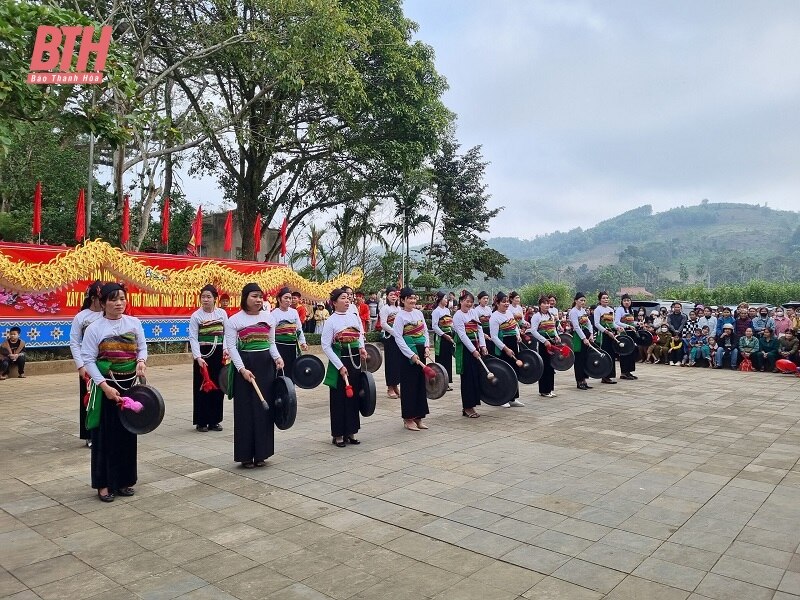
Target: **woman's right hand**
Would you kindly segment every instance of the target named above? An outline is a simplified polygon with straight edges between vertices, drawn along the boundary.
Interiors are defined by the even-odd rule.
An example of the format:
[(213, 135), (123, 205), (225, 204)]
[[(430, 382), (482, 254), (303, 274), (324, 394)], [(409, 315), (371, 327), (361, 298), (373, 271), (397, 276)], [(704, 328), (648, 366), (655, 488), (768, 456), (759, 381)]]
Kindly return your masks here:
[(516, 356), (515, 355), (512, 349), (506, 346), (504, 349), (505, 354), (507, 354), (510, 358), (514, 358)]
[(86, 379), (86, 371), (85, 367), (80, 367), (78, 370), (79, 377), (82, 379)]
[(239, 372), (242, 377), (246, 382), (250, 383), (254, 380), (254, 376), (252, 372), (245, 368), (244, 368), (239, 371)]
[(339, 370), (339, 374), (343, 377), (347, 375), (348, 373), (348, 371), (346, 366), (342, 366)]
[(474, 358), (479, 359), (481, 355), (479, 351), (477, 350), (473, 350), (472, 353), (471, 353)]
[(202, 357), (198, 357), (196, 360), (197, 363), (200, 368), (207, 367), (207, 363)]
[(119, 391), (108, 384), (104, 382), (100, 386), (102, 390), (107, 398), (116, 402), (120, 402), (121, 395)]
[(587, 338), (583, 338), (582, 341), (583, 344), (588, 346), (590, 344), (590, 340)]

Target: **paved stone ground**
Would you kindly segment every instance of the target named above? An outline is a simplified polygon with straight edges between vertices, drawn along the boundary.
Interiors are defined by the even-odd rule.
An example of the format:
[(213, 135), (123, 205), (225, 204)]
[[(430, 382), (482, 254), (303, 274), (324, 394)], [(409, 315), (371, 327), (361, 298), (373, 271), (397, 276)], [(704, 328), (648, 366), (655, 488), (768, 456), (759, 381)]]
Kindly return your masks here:
[(213, 599), (518, 599), (690, 599), (784, 600), (800, 598), (800, 378), (651, 366), (639, 367), (640, 380), (578, 392), (570, 373), (557, 375), (558, 398), (544, 401), (533, 386), (523, 387), (524, 409), (483, 408), (481, 419), (462, 418), (457, 391), (433, 403), (427, 433), (402, 430), (397, 402), (380, 396), (377, 414), (363, 423), (360, 447), (335, 448), (328, 437), (327, 388), (301, 392), (298, 422), (290, 431), (276, 433), (276, 454), (263, 469), (243, 470), (232, 462), (231, 405), (226, 406), (225, 432), (199, 434), (192, 427), (189, 366), (151, 368), (149, 380), (168, 398), (167, 417), (156, 432), (140, 437), (137, 495), (103, 505), (89, 487), (89, 454), (77, 437), (75, 376), (55, 375), (0, 382), (0, 596), (16, 598)]

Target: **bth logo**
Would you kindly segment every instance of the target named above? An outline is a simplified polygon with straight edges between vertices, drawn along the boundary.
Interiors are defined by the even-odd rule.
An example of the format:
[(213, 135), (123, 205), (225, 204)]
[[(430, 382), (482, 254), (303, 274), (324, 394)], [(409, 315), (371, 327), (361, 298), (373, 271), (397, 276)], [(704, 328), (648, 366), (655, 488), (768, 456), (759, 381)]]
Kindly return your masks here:
[[(103, 69), (105, 65), (110, 44), (113, 28), (109, 26), (102, 26), (99, 41), (94, 41), (94, 26), (46, 26), (38, 26), (27, 82), (31, 84), (98, 84), (103, 82)], [(80, 40), (76, 67), (74, 72), (71, 68), (78, 40)], [(91, 54), (95, 54), (94, 71), (86, 71)]]

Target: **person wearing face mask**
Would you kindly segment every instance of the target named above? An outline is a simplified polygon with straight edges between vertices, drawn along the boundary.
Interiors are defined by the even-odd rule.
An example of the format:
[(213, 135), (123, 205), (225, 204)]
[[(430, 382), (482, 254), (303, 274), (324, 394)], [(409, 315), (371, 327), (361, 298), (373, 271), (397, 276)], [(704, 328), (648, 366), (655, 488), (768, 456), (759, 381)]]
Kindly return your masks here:
[[(227, 314), (224, 309), (216, 307), (216, 301), (219, 295), (214, 285), (207, 285), (200, 290), (201, 307), (191, 315), (189, 323), (189, 343), (193, 358), (193, 423), (199, 432), (222, 431), (220, 423), (223, 419), (223, 405), (224, 393), (215, 386), (223, 365), (224, 343), (224, 326), (227, 320)], [(213, 383), (216, 389), (204, 390), (206, 378)]]
[(775, 311), (773, 319), (774, 323), (774, 334), (777, 339), (783, 336), (787, 330), (791, 328), (791, 321), (784, 315), (784, 311), (782, 307), (778, 307)]
[(766, 307), (762, 307), (759, 311), (757, 316), (752, 320), (752, 326), (755, 337), (761, 338), (765, 329), (770, 329), (774, 331), (775, 327), (775, 321), (769, 316), (769, 312)]
[(667, 364), (668, 362), (669, 347), (671, 340), (671, 334), (667, 324), (663, 323), (656, 331), (656, 336), (657, 340), (653, 345), (649, 347), (647, 361), (651, 360), (656, 364), (662, 363)]
[(270, 394), (277, 369), (282, 369), (284, 364), (275, 342), (275, 321), (264, 301), (263, 292), (257, 283), (248, 283), (242, 290), (240, 306), (241, 310), (227, 320), (224, 327), (226, 348), (233, 364), (228, 387), (228, 397), (233, 398), (234, 420), (234, 461), (239, 462), (244, 468), (263, 467), (266, 459), (274, 454), (274, 418), (272, 410), (265, 411), (252, 383), (256, 382), (263, 394)]

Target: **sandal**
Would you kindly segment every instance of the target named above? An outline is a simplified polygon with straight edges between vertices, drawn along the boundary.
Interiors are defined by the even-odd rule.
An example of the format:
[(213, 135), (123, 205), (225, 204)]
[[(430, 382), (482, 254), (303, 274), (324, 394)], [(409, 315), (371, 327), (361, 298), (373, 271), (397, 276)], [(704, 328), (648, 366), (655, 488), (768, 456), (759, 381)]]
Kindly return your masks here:
[(477, 418), (481, 416), (474, 410), (470, 413), (467, 413), (466, 410), (462, 410), (462, 416), (464, 416), (470, 418)]
[(126, 488), (121, 488), (116, 491), (116, 494), (123, 497), (129, 497), (134, 495), (135, 494), (135, 490), (131, 487), (124, 487)]
[(391, 391), (390, 390), (387, 394), (388, 398), (395, 399), (399, 398), (398, 397), (398, 396), (395, 392)]
[(245, 462), (241, 463), (243, 468), (247, 469), (251, 469), (255, 466), (253, 462), (249, 461), (250, 462)]
[(344, 440), (336, 442), (336, 438), (332, 438), (332, 444), (340, 448), (344, 448), (346, 446), (346, 442)]
[(262, 467), (266, 466), (265, 460), (264, 462), (263, 460), (255, 463), (255, 467)]
[(358, 445), (361, 443), (360, 440), (357, 439), (352, 437), (348, 437), (346, 440), (346, 442), (352, 445)]

